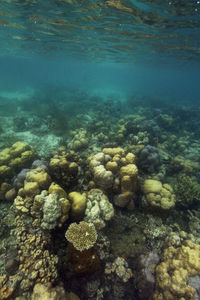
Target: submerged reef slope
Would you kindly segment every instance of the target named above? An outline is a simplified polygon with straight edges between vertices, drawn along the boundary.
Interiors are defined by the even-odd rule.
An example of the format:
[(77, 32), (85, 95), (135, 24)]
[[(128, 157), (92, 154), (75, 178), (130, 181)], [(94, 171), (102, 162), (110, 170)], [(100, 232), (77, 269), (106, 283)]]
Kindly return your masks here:
[[(200, 257), (200, 205), (199, 187), (200, 173), (199, 158), (200, 142), (197, 129), (191, 132), (191, 115), (197, 126), (199, 120), (192, 110), (185, 113), (184, 107), (173, 109), (167, 104), (153, 110), (153, 105), (141, 105), (141, 98), (135, 96), (135, 102), (127, 100), (124, 106), (119, 105), (118, 99), (113, 98), (96, 100), (91, 96), (73, 91), (77, 101), (84, 101), (85, 109), (76, 108), (70, 116), (68, 103), (62, 103), (63, 111), (67, 116), (67, 126), (56, 128), (48, 125), (49, 135), (58, 135), (59, 145), (42, 149), (34, 139), (30, 145), (25, 140), (17, 141), (9, 138), (4, 147), (0, 139), (0, 260), (0, 299), (19, 300), (40, 299), (37, 293), (44, 293), (44, 299), (117, 300), (162, 300), (199, 299)], [(44, 126), (40, 130), (30, 126), (29, 130), (42, 139), (44, 135)], [(39, 119), (44, 117), (46, 102), (42, 106), (44, 111), (37, 115)], [(189, 115), (189, 119), (185, 118), (180, 126), (180, 117)], [(18, 135), (21, 129), (18, 123), (17, 129)]]

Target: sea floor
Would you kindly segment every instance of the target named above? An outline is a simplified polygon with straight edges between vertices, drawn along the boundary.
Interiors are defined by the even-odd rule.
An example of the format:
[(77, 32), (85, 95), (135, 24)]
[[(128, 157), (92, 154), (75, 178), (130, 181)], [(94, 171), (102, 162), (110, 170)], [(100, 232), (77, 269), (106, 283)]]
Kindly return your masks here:
[[(45, 299), (38, 296), (41, 292), (49, 299), (106, 299), (180, 299), (200, 299), (200, 268), (198, 260), (200, 259), (200, 181), (200, 106), (189, 103), (176, 103), (176, 99), (149, 98), (142, 95), (126, 95), (108, 91), (101, 93), (54, 87), (45, 87), (39, 90), (28, 87), (24, 90), (0, 93), (0, 177), (1, 183), (0, 220), (0, 299)], [(83, 221), (94, 224), (98, 234), (93, 254), (77, 258), (88, 266), (79, 273), (77, 269), (77, 261), (65, 237), (65, 233), (71, 223)], [(62, 198), (67, 199), (70, 209), (60, 204), (59, 200), (52, 200), (60, 211), (51, 223), (50, 219), (57, 210), (49, 213), (45, 205), (47, 198), (37, 197), (44, 189), (51, 195), (50, 184), (54, 181), (62, 191)], [(25, 164), (14, 165), (12, 154), (14, 152), (12, 145), (19, 141), (28, 144), (28, 148), (20, 146), (31, 153)], [(160, 280), (162, 276), (161, 263), (165, 264), (169, 284), (164, 286)], [(174, 277), (179, 268), (184, 268), (187, 279), (183, 276), (180, 285)], [(194, 272), (190, 261), (182, 255), (184, 248), (188, 256), (193, 255), (197, 261)], [(16, 184), (17, 175), (25, 168), (29, 169), (23, 178)], [(179, 267), (172, 266), (171, 258), (164, 251), (171, 253), (171, 249)], [(30, 192), (26, 185), (31, 182), (37, 185), (37, 189)], [(46, 178), (42, 183), (31, 174), (35, 172)], [(37, 159), (41, 162), (37, 165), (41, 170), (36, 172), (32, 161)], [(98, 223), (94, 212), (89, 205), (99, 208)], [(78, 213), (74, 207), (79, 207), (78, 200), (85, 203)], [(97, 202), (95, 188), (103, 193)], [(127, 168), (135, 165), (135, 176)], [(79, 200), (72, 197), (74, 191), (80, 196)], [(174, 283), (179, 286), (176, 291), (171, 288)], [(5, 163), (11, 170), (4, 173)], [(10, 154), (9, 158), (5, 161), (5, 153)], [(94, 262), (88, 261), (88, 257), (93, 257)], [(99, 204), (103, 200), (107, 208)], [(15, 158), (20, 153), (15, 152)]]

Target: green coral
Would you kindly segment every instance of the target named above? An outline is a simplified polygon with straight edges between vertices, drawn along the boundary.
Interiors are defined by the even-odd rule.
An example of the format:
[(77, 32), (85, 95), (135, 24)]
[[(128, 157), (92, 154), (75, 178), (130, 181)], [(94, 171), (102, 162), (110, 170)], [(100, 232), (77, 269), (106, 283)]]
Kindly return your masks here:
[(178, 178), (177, 183), (175, 186), (175, 192), (178, 204), (184, 207), (188, 207), (192, 205), (196, 205), (200, 204), (200, 184), (192, 180), (191, 179), (189, 176), (184, 175), (180, 175)]

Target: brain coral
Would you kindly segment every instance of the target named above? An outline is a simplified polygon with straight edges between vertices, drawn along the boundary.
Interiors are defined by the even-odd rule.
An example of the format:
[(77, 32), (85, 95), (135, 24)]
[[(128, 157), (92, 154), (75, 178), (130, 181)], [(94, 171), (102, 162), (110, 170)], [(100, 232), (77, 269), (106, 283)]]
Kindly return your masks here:
[(70, 225), (67, 230), (65, 236), (68, 241), (73, 244), (73, 245), (76, 250), (83, 251), (89, 249), (93, 247), (97, 239), (97, 233), (95, 227), (92, 223), (88, 223), (84, 221), (81, 221), (79, 224), (75, 223), (70, 224)]

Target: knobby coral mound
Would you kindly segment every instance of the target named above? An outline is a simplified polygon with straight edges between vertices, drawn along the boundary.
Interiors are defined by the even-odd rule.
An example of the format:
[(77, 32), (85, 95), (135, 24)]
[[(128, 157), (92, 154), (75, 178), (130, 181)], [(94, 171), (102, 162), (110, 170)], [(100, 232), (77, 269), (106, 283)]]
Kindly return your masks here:
[(0, 199), (4, 199), (5, 194), (11, 187), (11, 178), (18, 173), (21, 169), (29, 167), (37, 155), (36, 154), (32, 147), (22, 142), (17, 142), (10, 147), (11, 148), (6, 148), (0, 152)]
[(84, 220), (92, 223), (95, 225), (96, 229), (100, 230), (106, 226), (105, 222), (110, 220), (114, 215), (114, 209), (112, 203), (110, 203), (108, 197), (99, 189), (92, 189), (87, 193), (86, 207)]
[(130, 210), (134, 208), (134, 201), (137, 197), (137, 192), (139, 188), (139, 184), (138, 169), (135, 163), (136, 158), (134, 154), (130, 152), (126, 153), (124, 149), (119, 147), (117, 148), (105, 148), (100, 152), (91, 157), (88, 158), (89, 166), (89, 172), (92, 179), (89, 183), (91, 187), (98, 187), (106, 192), (111, 192), (114, 196), (114, 202), (117, 206), (130, 209)]
[(71, 134), (73, 138), (72, 139), (68, 144), (68, 148), (73, 150), (76, 151), (86, 148), (88, 146), (89, 140), (87, 136), (87, 133), (85, 129), (81, 128), (77, 129), (79, 130), (71, 131), (70, 134)]
[(88, 250), (89, 249), (93, 247), (96, 242), (97, 238), (97, 233), (94, 224), (85, 222), (86, 221), (81, 221), (79, 224), (75, 223), (70, 224), (70, 225), (67, 230), (65, 236), (68, 241), (73, 244), (74, 248), (80, 251)]
[(66, 188), (72, 187), (77, 184), (79, 172), (79, 168), (81, 163), (81, 159), (78, 158), (77, 154), (73, 151), (66, 151), (65, 148), (60, 147), (58, 150), (58, 153), (53, 156), (50, 160), (49, 165), (49, 171), (51, 176), (54, 181), (63, 187)]
[(189, 240), (187, 234), (184, 232), (180, 232), (181, 236), (176, 237), (176, 233), (172, 233), (168, 242), (168, 247), (164, 250), (161, 263), (157, 266), (156, 271), (156, 287), (155, 291), (153, 295), (153, 300), (175, 300), (184, 299), (195, 300), (199, 299), (199, 283), (198, 285), (198, 289), (194, 288), (197, 287), (196, 282), (194, 279), (195, 276), (200, 276), (200, 246), (191, 240)]
[(163, 184), (159, 181), (150, 179), (148, 179), (144, 181), (143, 189), (144, 195), (144, 196), (142, 200), (143, 204), (144, 207), (157, 209), (164, 210), (168, 210), (174, 206), (175, 204), (175, 195), (174, 195), (172, 187), (168, 184)]

